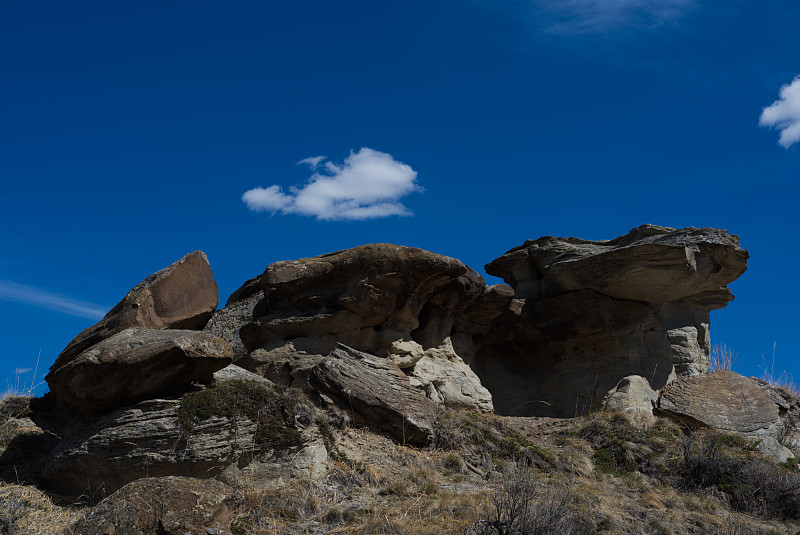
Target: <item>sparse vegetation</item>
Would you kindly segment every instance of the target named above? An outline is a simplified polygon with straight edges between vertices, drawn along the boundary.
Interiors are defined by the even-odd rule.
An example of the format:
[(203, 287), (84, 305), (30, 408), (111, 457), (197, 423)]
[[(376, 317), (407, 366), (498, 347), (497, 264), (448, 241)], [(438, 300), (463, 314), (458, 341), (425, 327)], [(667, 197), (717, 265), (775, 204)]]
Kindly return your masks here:
[(711, 351), (709, 367), (709, 372), (711, 373), (722, 370), (733, 371), (738, 358), (738, 353), (735, 353), (730, 347), (725, 344), (719, 344), (713, 346)]
[(181, 399), (178, 417), (184, 434), (190, 435), (196, 424), (214, 417), (226, 417), (235, 422), (242, 419), (247, 419), (257, 424), (255, 440), (260, 449), (284, 448), (301, 445), (302, 441), (301, 432), (297, 425), (310, 425), (312, 411), (300, 391), (278, 386), (266, 387), (254, 382), (246, 381), (227, 381), (210, 388), (186, 394)]

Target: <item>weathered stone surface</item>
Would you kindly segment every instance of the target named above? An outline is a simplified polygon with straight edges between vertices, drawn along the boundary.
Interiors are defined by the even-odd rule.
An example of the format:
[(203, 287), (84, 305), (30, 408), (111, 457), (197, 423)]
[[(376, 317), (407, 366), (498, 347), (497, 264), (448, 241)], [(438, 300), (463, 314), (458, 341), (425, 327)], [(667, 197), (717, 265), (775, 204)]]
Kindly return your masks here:
[(337, 343), (393, 360), (434, 400), (448, 406), (491, 410), (491, 396), (470, 369), (469, 362), (475, 359), (473, 336), (491, 327), (490, 321), (505, 310), (514, 293), (505, 285), (487, 287), (482, 277), (457, 260), (419, 249), (386, 244), (372, 244), (315, 257), (271, 264), (262, 275), (249, 281), (232, 295), (226, 307), (217, 313), (207, 328), (224, 336), (234, 344), (241, 343), (244, 355), (237, 354), (237, 364), (279, 383), (302, 387), (306, 386), (309, 371), (330, 353)]
[(243, 456), (252, 455), (258, 451), (254, 438), (256, 424), (246, 419), (234, 421), (224, 418), (212, 418), (194, 427), (189, 436), (184, 436), (178, 418), (179, 400), (146, 400), (131, 407), (114, 411), (87, 424), (70, 426), (61, 442), (53, 449), (42, 471), (43, 480), (48, 488), (63, 495), (76, 495), (85, 494), (95, 497), (100, 493), (110, 494), (133, 480), (145, 477), (177, 475), (205, 478), (212, 477)]
[(776, 438), (770, 437), (766, 437), (760, 441), (757, 447), (758, 451), (771, 460), (776, 463), (784, 463), (795, 457), (791, 450), (781, 444)]
[(655, 391), (676, 377), (706, 372), (710, 350), (709, 311), (724, 306), (733, 298), (726, 286), (746, 269), (747, 252), (740, 248), (738, 238), (723, 230), (706, 228), (673, 229), (645, 224), (614, 240), (600, 241), (546, 237), (526, 242), (486, 266), (487, 273), (501, 277), (515, 288), (513, 306), (492, 320), (492, 328), (474, 340), (475, 359), (469, 362), (483, 384), (492, 393), (495, 410), (502, 414), (549, 416), (576, 416), (601, 407), (608, 395), (623, 378), (634, 375), (643, 377)]
[(783, 427), (779, 414), (779, 409), (771, 397), (755, 380), (744, 377), (731, 371), (722, 370), (710, 374), (678, 378), (661, 390), (657, 406), (659, 413), (670, 416), (691, 427), (708, 427), (722, 431), (735, 432), (750, 436), (765, 437), (779, 435)]
[(201, 480), (185, 477), (160, 477), (140, 479), (125, 486), (102, 501), (64, 533), (86, 535), (135, 535), (150, 534), (173, 535), (199, 534), (230, 535), (229, 525), (240, 506), (241, 497), (230, 487), (221, 482), (212, 480)]
[(234, 364), (229, 364), (229, 365), (213, 373), (213, 381), (217, 383), (240, 380), (256, 382), (265, 386), (269, 386), (273, 383), (264, 377), (249, 371)]
[(97, 344), (60, 368), (54, 368), (47, 377), (48, 384), (55, 398), (73, 409), (86, 413), (112, 410), (133, 402), (164, 395), (194, 381), (209, 383), (214, 373), (231, 363), (232, 351), (228, 343), (220, 338), (208, 333), (186, 330), (156, 330), (134, 327), (125, 330)]
[(610, 410), (619, 411), (627, 414), (637, 419), (641, 419), (644, 421), (650, 421), (654, 418), (653, 413), (653, 408), (658, 397), (658, 395), (650, 386), (647, 380), (642, 377), (637, 375), (633, 375), (625, 378), (620, 381), (615, 388), (611, 390), (604, 401), (604, 408)]
[(100, 322), (86, 329), (70, 342), (57, 358), (50, 370), (57, 370), (97, 343), (129, 327), (143, 327), (153, 329), (202, 329), (211, 316), (218, 303), (218, 287), (211, 271), (206, 255), (201, 251), (195, 251), (137, 284)]
[(357, 351), (339, 343), (329, 356), (312, 369), (310, 379), (315, 387), (339, 400), (342, 406), (350, 411), (354, 422), (387, 432), (403, 444), (426, 445), (433, 437), (433, 422), (435, 418), (435, 405), (418, 390), (411, 386), (409, 378), (390, 359), (378, 357)]

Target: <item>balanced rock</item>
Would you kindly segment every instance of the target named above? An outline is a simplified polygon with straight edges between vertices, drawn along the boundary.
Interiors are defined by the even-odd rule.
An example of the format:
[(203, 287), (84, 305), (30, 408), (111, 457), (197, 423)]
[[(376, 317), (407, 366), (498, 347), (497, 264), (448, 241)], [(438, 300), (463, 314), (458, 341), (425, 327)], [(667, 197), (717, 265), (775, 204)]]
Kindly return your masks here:
[(601, 407), (603, 399), (623, 378), (634, 375), (644, 377), (655, 391), (676, 377), (704, 373), (708, 367), (710, 348), (710, 311), (724, 306), (734, 297), (726, 286), (745, 271), (748, 253), (740, 247), (738, 238), (723, 230), (708, 228), (681, 229), (644, 225), (614, 240), (602, 241), (546, 237), (528, 241), (485, 266), (488, 273), (502, 278), (515, 289), (515, 304), (495, 320), (492, 329), (476, 343), (474, 368), (484, 385), (492, 392), (495, 411), (505, 414), (547, 416), (576, 416)]
[(478, 333), (491, 328), (490, 321), (506, 310), (514, 292), (505, 285), (487, 286), (482, 277), (456, 259), (414, 248), (385, 244), (372, 244), (310, 258), (272, 263), (260, 277), (249, 281), (232, 295), (224, 309), (218, 310), (205, 329), (225, 338), (237, 349), (236, 364), (267, 377), (274, 382), (307, 387), (308, 372), (340, 343), (391, 360), (406, 372), (431, 398), (447, 406), (492, 410), (491, 396), (470, 367), (474, 357), (473, 337)]
[(237, 492), (219, 481), (170, 476), (166, 477), (140, 479), (127, 485), (103, 500), (64, 533), (87, 535), (126, 535), (157, 534), (170, 535), (201, 534), (230, 535), (229, 525), (240, 505), (240, 498)]
[(657, 406), (659, 413), (669, 416), (691, 427), (704, 427), (758, 437), (775, 437), (780, 433), (783, 427), (779, 414), (779, 408), (768, 393), (755, 380), (744, 377), (732, 371), (721, 370), (710, 374), (678, 378), (662, 389)]
[(152, 329), (202, 329), (218, 305), (218, 287), (211, 271), (207, 256), (201, 251), (195, 251), (145, 279), (130, 290), (123, 300), (110, 310), (100, 322), (84, 330), (68, 344), (58, 357), (50, 370), (58, 369), (90, 347), (111, 336), (129, 327), (144, 327)]
[(435, 405), (418, 390), (412, 387), (409, 379), (398, 366), (389, 359), (370, 355), (339, 344), (327, 357), (312, 369), (310, 379), (316, 388), (338, 399), (343, 408), (350, 412), (354, 422), (387, 432), (403, 444), (426, 445), (433, 437), (433, 422), (435, 418)]
[(87, 413), (112, 410), (140, 400), (155, 398), (171, 392), (194, 381), (209, 383), (214, 373), (232, 362), (232, 350), (226, 341), (209, 333), (186, 330), (155, 330), (132, 326), (97, 344), (60, 367), (52, 369), (46, 378), (53, 396), (72, 409)]

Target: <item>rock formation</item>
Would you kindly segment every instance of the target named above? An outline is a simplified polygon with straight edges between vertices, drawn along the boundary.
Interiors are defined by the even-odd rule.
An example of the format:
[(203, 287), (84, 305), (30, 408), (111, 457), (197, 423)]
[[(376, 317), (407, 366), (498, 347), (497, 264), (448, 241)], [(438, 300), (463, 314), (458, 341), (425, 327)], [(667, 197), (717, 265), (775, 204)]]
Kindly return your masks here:
[(709, 311), (725, 306), (733, 297), (726, 286), (745, 271), (748, 254), (740, 248), (738, 238), (722, 230), (706, 228), (673, 229), (645, 224), (614, 240), (600, 241), (546, 237), (526, 242), (485, 266), (487, 273), (501, 277), (515, 289), (515, 304), (494, 323), (494, 327), (477, 345), (475, 371), (492, 394), (495, 410), (503, 414), (572, 417), (600, 407), (602, 400), (622, 378), (633, 375), (643, 376), (655, 391), (676, 377), (706, 372), (709, 359)]
[(129, 328), (102, 341), (49, 374), (48, 379), (53, 395), (72, 409), (87, 413), (113, 410), (141, 400), (157, 398), (195, 381), (210, 383), (213, 373), (229, 365), (232, 359), (232, 351), (227, 341), (205, 332), (172, 329), (161, 331), (135, 327)]
[(433, 437), (433, 423), (435, 416), (435, 405), (418, 390), (411, 386), (410, 380), (391, 359), (377, 357), (356, 351), (339, 343), (329, 355), (311, 370), (311, 385), (321, 391), (339, 399), (341, 405), (350, 410), (354, 422), (388, 432), (403, 444), (426, 446)]
[(218, 304), (218, 287), (211, 272), (207, 256), (201, 251), (195, 251), (147, 278), (138, 284), (97, 324), (84, 330), (61, 352), (50, 370), (56, 370), (95, 344), (129, 327), (143, 327), (153, 329), (202, 329)]
[(227, 339), (237, 353), (237, 364), (281, 384), (305, 386), (309, 371), (330, 353), (338, 343), (393, 361), (433, 400), (450, 407), (471, 407), (486, 411), (492, 410), (491, 396), (469, 366), (474, 356), (473, 339), (475, 333), (489, 328), (491, 321), (506, 309), (514, 292), (504, 285), (487, 286), (482, 277), (457, 260), (419, 249), (385, 244), (372, 244), (310, 258), (272, 263), (262, 275), (249, 281), (233, 294), (225, 307), (214, 315), (205, 330)]

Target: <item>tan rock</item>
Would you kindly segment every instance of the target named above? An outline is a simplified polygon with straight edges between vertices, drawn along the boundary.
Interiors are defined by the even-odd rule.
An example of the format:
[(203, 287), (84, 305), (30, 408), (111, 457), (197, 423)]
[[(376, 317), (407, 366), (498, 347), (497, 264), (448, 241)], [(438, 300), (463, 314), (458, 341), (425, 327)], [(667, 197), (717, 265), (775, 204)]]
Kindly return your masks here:
[(427, 445), (433, 436), (433, 424), (435, 417), (435, 405), (419, 390), (411, 386), (409, 378), (391, 360), (370, 355), (339, 344), (328, 357), (312, 369), (310, 377), (312, 385), (331, 396), (337, 398), (340, 404), (351, 416), (355, 423), (365, 425), (389, 433), (402, 444)]
[(57, 358), (50, 370), (58, 369), (95, 344), (129, 327), (143, 327), (153, 329), (202, 329), (211, 316), (218, 303), (218, 286), (211, 272), (207, 256), (201, 251), (195, 251), (137, 284), (100, 322), (86, 329), (70, 342)]
[(604, 401), (604, 409), (619, 411), (646, 422), (654, 421), (653, 407), (659, 395), (651, 387), (646, 379), (634, 374), (623, 379), (609, 392)]
[(86, 413), (111, 410), (138, 401), (162, 396), (194, 381), (209, 383), (214, 373), (231, 363), (232, 351), (228, 343), (218, 337), (204, 332), (184, 330), (153, 330), (134, 326), (116, 334), (94, 346), (59, 368), (52, 369), (46, 380), (54, 397), (72, 409)]
[(87, 535), (126, 535), (157, 534), (170, 535), (203, 534), (230, 535), (229, 525), (240, 506), (240, 497), (232, 488), (219, 481), (170, 476), (165, 477), (140, 479), (127, 485), (102, 501), (64, 533)]
[(744, 377), (734, 372), (723, 370), (709, 374), (678, 378), (661, 390), (657, 406), (658, 412), (671, 417), (691, 427), (707, 427), (722, 431), (735, 432), (750, 436), (766, 437), (770, 436), (775, 437), (780, 433), (783, 427), (779, 414), (779, 408), (768, 393), (755, 380)]

